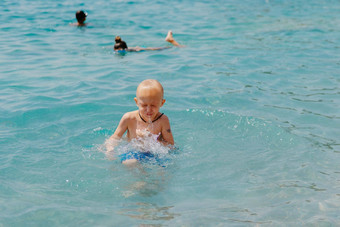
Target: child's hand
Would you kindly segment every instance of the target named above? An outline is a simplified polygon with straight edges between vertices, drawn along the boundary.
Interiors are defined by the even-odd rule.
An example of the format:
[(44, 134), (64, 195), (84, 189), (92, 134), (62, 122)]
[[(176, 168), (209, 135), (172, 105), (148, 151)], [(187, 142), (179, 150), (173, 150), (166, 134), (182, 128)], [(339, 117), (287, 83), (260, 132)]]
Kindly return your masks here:
[(115, 160), (116, 158), (114, 156), (114, 149), (118, 142), (116, 139), (110, 138), (105, 141), (106, 152), (105, 153), (106, 157), (110, 160)]
[(107, 159), (111, 161), (116, 159), (116, 157), (114, 157), (114, 153), (112, 149), (111, 151), (107, 151), (105, 154)]

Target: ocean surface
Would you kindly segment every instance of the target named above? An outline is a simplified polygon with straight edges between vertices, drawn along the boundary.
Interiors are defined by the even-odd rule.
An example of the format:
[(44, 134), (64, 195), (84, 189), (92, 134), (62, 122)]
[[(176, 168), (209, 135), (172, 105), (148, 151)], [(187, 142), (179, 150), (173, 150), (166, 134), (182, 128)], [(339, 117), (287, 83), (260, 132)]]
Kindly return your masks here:
[[(95, 1), (65, 0), (0, 0), (0, 227), (5, 226), (340, 226), (340, 0), (298, 0), (294, 1), (270, 0), (204, 0), (200, 1), (180, 0)], [(123, 113), (137, 109), (133, 99), (137, 85), (148, 77), (159, 80), (164, 85), (166, 102), (161, 110), (169, 117), (177, 149), (171, 152), (151, 142), (150, 149), (165, 156), (165, 163), (142, 163), (140, 168), (127, 168), (117, 160), (109, 160), (104, 153), (103, 143), (113, 133)], [(115, 54), (112, 49), (117, 34), (130, 46), (155, 47), (171, 46), (164, 39), (168, 30), (172, 30), (176, 40), (185, 47), (135, 53)], [(75, 12), (82, 9), (88, 12), (87, 27), (70, 26), (75, 22)], [(131, 145), (123, 142), (116, 150), (123, 151)]]

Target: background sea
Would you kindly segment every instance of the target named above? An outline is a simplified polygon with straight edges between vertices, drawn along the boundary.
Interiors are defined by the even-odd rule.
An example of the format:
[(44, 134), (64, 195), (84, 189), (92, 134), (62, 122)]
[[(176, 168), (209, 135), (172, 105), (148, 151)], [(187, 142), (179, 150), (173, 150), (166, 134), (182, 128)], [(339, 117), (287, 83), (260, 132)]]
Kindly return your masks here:
[[(200, 1), (178, 0), (97, 1), (63, 0), (0, 0), (0, 226), (340, 226), (340, 0), (299, 0), (293, 1), (271, 0), (204, 0)], [(178, 151), (167, 155), (165, 165), (150, 164), (134, 169), (125, 168), (118, 160), (109, 161), (103, 153), (103, 143), (114, 131), (123, 113), (137, 109), (134, 102), (136, 86), (147, 77), (159, 80), (164, 85), (166, 102), (161, 110), (169, 117)], [(164, 40), (168, 30), (173, 30), (175, 40), (187, 47), (119, 55), (112, 52), (114, 37), (119, 34), (130, 46), (156, 47), (169, 45)], [(68, 25), (75, 22), (74, 12), (86, 9), (89, 26), (81, 28)]]

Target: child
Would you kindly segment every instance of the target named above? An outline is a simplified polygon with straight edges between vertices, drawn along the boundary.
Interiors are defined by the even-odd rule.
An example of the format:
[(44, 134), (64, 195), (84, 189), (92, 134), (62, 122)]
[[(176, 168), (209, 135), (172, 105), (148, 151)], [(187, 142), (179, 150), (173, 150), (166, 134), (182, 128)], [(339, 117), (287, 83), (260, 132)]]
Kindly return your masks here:
[[(128, 47), (125, 41), (121, 40), (121, 38), (120, 36), (116, 36), (115, 39), (114, 51), (124, 51), (135, 52), (147, 50), (159, 50), (171, 48), (170, 46), (166, 47), (146, 47), (148, 48), (136, 47), (128, 48)], [(169, 31), (165, 40), (175, 46), (180, 47), (184, 47), (178, 43), (173, 37), (172, 31)]]
[[(110, 155), (117, 144), (126, 131), (126, 135), (129, 142), (133, 139), (146, 137), (152, 135), (158, 135), (157, 140), (165, 145), (173, 145), (174, 141), (168, 117), (159, 111), (165, 102), (163, 98), (164, 93), (162, 85), (156, 80), (149, 79), (142, 82), (137, 87), (135, 100), (138, 110), (130, 112), (124, 114), (119, 124), (114, 133), (106, 142), (107, 155)], [(143, 158), (152, 157), (153, 155), (147, 152), (140, 151), (138, 152), (131, 152), (124, 156), (122, 159), (123, 164), (135, 164), (138, 160), (142, 160)]]

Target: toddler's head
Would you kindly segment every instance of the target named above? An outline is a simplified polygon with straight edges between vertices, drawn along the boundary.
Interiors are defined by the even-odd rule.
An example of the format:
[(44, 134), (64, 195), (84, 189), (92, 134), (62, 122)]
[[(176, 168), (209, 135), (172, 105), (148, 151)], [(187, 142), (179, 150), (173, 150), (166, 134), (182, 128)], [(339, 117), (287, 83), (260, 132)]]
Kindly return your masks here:
[(148, 79), (143, 81), (142, 81), (137, 88), (136, 95), (134, 99), (139, 109), (139, 112), (143, 119), (148, 119), (146, 120), (150, 121), (154, 120), (157, 116), (159, 112), (159, 110), (163, 105), (165, 103), (165, 99), (163, 99), (164, 92), (163, 87), (157, 80), (152, 79)]

